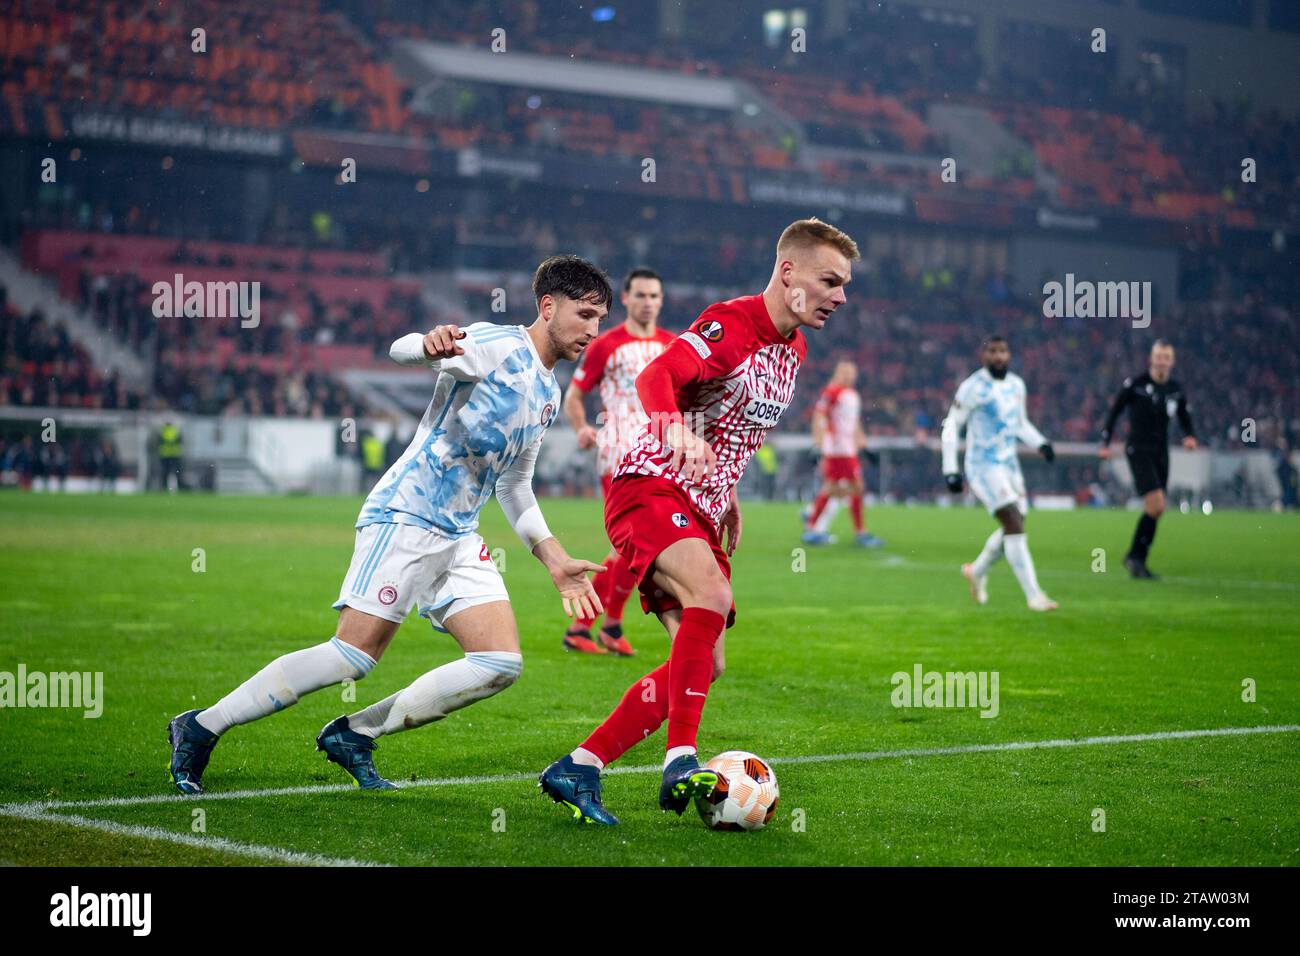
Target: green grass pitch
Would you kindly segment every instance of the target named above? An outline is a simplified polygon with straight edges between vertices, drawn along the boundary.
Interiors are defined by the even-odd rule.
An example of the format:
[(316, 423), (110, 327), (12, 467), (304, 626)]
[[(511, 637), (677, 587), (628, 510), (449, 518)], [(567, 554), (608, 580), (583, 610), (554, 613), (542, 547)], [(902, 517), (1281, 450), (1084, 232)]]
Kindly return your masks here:
[[(980, 509), (875, 508), (869, 517), (890, 546), (881, 553), (854, 549), (841, 515), (840, 544), (808, 551), (801, 571), (795, 505), (749, 503), (734, 571), (738, 621), (727, 637), (728, 673), (714, 688), (701, 731), (704, 753), (743, 747), (773, 759), (783, 792), (776, 820), (761, 833), (710, 833), (694, 814), (665, 817), (655, 806), (663, 732), (631, 751), (606, 780), (606, 804), (625, 821), (618, 829), (579, 826), (535, 789), (535, 774), (582, 739), (630, 683), (665, 657), (668, 644), (657, 622), (629, 609), (628, 633), (641, 655), (633, 659), (566, 655), (559, 642), (565, 618), (545, 572), (519, 545), (494, 504), (484, 512), (484, 538), (506, 550), (505, 576), (520, 625), (526, 669), (515, 688), (430, 726), (381, 740), (376, 763), (392, 780), (426, 782), (391, 794), (359, 793), (312, 745), (325, 721), (385, 696), (458, 653), (453, 641), (412, 618), (351, 703), (335, 687), (224, 738), (205, 777), (210, 796), (170, 799), (164, 726), (177, 711), (209, 704), (277, 655), (330, 637), (335, 616), (330, 607), (349, 562), (358, 499), (49, 496), (0, 494), (0, 671), (103, 671), (105, 706), (98, 720), (67, 709), (1, 709), (0, 862), (12, 864), (228, 864), (347, 861), (419, 865), (865, 865), (1295, 865), (1300, 862), (1300, 734), (1296, 730), (977, 751), (972, 746), (1232, 728), (1300, 726), (1300, 515), (1255, 513), (1167, 514), (1151, 559), (1163, 582), (1132, 582), (1120, 566), (1135, 516), (1118, 510), (1030, 514), (1030, 542), (1044, 586), (1063, 606), (1051, 616), (1028, 612), (1005, 562), (993, 572), (989, 605), (973, 606), (957, 567), (974, 556), (993, 525)], [(890, 675), (919, 665), (931, 671), (998, 671), (1000, 713), (988, 720), (973, 709), (894, 708)], [(546, 500), (547, 518), (571, 553), (601, 560), (607, 548), (597, 501)], [(1093, 571), (1096, 548), (1105, 549), (1106, 572)], [(1256, 700), (1242, 700), (1246, 680), (1254, 681)], [(788, 763), (781, 758), (860, 756)], [(201, 547), (207, 570), (192, 570)]]

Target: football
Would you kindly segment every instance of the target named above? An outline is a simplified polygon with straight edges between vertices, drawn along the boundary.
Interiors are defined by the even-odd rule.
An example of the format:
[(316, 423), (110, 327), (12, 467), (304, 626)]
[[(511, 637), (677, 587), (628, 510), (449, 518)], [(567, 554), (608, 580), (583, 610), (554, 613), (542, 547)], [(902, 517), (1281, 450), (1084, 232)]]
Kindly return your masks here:
[(712, 758), (705, 765), (719, 774), (718, 784), (708, 797), (697, 799), (696, 806), (706, 825), (714, 830), (757, 830), (762, 828), (774, 817), (779, 797), (779, 788), (775, 773), (768, 762), (752, 753), (741, 751), (727, 751)]

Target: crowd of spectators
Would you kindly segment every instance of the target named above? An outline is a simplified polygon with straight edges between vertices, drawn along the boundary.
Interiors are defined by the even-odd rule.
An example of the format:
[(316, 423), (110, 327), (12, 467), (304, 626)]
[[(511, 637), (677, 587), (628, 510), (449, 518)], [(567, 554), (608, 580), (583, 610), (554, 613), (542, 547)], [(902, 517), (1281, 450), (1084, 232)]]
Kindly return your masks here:
[[(1262, 441), (1289, 434), (1296, 411), (1300, 361), (1290, 306), (1300, 300), (1295, 281), (1281, 283), (1269, 270), (1251, 273), (1248, 260), (1187, 256), (1181, 304), (1161, 312), (1147, 333), (1118, 320), (1045, 318), (1038, 289), (1018, 289), (996, 247), (980, 255), (954, 241), (945, 256), (901, 239), (866, 250), (847, 305), (822, 332), (809, 336), (811, 349), (800, 389), (783, 427), (806, 429), (812, 401), (835, 359), (850, 356), (861, 365), (870, 432), (907, 436), (935, 428), (957, 383), (977, 365), (976, 349), (983, 335), (998, 331), (1010, 337), (1017, 367), (1030, 385), (1030, 413), (1045, 431), (1063, 440), (1092, 441), (1120, 379), (1141, 369), (1152, 338), (1172, 338), (1179, 351), (1179, 377), (1187, 382), (1203, 439), (1214, 445), (1235, 442), (1243, 418), (1255, 419)], [(400, 333), (438, 321), (414, 292), (395, 284), (378, 310), (367, 299), (326, 301), (310, 289), (313, 273), (299, 251), (279, 250), (275, 258), (293, 269), (269, 273), (259, 328), (243, 330), (238, 323), (156, 319), (147, 282), (133, 271), (98, 270), (94, 254), (77, 263), (79, 301), (96, 321), (156, 361), (150, 396), (174, 408), (195, 412), (338, 416), (353, 403), (331, 374), (335, 366), (382, 360), (388, 343)], [(601, 230), (566, 230), (583, 237), (576, 245), (562, 244), (553, 221), (535, 215), (519, 221), (498, 209), (469, 230), (462, 221), (457, 241), (469, 270), (527, 303), (527, 276), (539, 260), (558, 251), (575, 252), (599, 262), (616, 280), (635, 265), (650, 262), (670, 279), (662, 324), (673, 331), (685, 328), (710, 302), (759, 289), (770, 268), (770, 231), (709, 222), (690, 228), (658, 228), (648, 220), (611, 221)], [(17, 316), (8, 310), (4, 334), (7, 360), (2, 381), (11, 404), (60, 403), (136, 408), (144, 400), (114, 379), (100, 380), (63, 333), (36, 316)], [(209, 266), (235, 261), (212, 244), (182, 242), (172, 245), (168, 267)], [(488, 314), (488, 298), (478, 290), (466, 294), (467, 318), (522, 321), (526, 307), (506, 317)], [(277, 276), (306, 281), (306, 296), (293, 302), (276, 294)], [(321, 360), (332, 345), (357, 346), (341, 364)], [(258, 255), (254, 246), (239, 261)]]
[(102, 374), (86, 349), (73, 340), (63, 324), (52, 324), (39, 309), (26, 312), (8, 302), (7, 288), (0, 284), (0, 403), (13, 405), (118, 409), (139, 409), (143, 404), (146, 396), (116, 373)]
[[(861, 0), (844, 9), (851, 30), (814, 31), (815, 55), (792, 52), (787, 21), (774, 30), (740, 28), (722, 14), (672, 40), (658, 40), (654, 15), (624, 5), (610, 22), (597, 22), (584, 5), (545, 5), (529, 0), (505, 4), (434, 0), (418, 4), (353, 0), (314, 0), (268, 5), (246, 0), (208, 0), (186, 5), (14, 0), (0, 8), (0, 64), (6, 77), (0, 123), (23, 135), (38, 130), (26, 117), (49, 106), (105, 109), (257, 129), (334, 128), (419, 136), (448, 150), (476, 146), (526, 154), (556, 152), (593, 159), (654, 157), (672, 165), (680, 193), (724, 198), (732, 187), (716, 174), (789, 170), (834, 182), (932, 192), (936, 178), (880, 156), (938, 158), (951, 148), (927, 120), (933, 104), (965, 102), (983, 106), (1026, 145), (1022, 152), (1002, 158), (997, 175), (960, 181), (1010, 203), (1049, 202), (1075, 209), (1116, 211), (1139, 217), (1241, 225), (1300, 221), (1295, 195), (1300, 165), (1300, 129), (1275, 117), (1250, 118), (1221, 106), (1215, 116), (1191, 120), (1146, 89), (1119, 84), (1110, 58), (1091, 55), (1085, 38), (1061, 29), (1017, 21), (1003, 21), (999, 44), (1019, 52), (994, 73), (981, 61), (974, 18), (928, 15), (914, 7)], [(443, 81), (432, 112), (410, 110), (410, 94), (388, 66), (393, 40), (415, 37), (487, 48), (497, 28), (505, 29), (508, 49), (746, 80), (800, 126), (801, 135), (719, 111), (490, 84)], [(207, 23), (208, 52), (192, 53), (192, 23)], [(1257, 182), (1241, 182), (1241, 157), (1257, 159)], [(804, 145), (837, 148), (812, 164)], [(826, 71), (828, 57), (842, 68)]]

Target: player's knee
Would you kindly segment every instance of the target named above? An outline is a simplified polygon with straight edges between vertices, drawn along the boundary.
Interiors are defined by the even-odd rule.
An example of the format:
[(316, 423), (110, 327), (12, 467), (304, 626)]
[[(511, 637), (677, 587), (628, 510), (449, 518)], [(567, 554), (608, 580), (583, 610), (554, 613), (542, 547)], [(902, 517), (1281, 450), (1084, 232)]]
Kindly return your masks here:
[(693, 604), (715, 612), (721, 615), (725, 618), (730, 611), (733, 599), (732, 590), (730, 584), (720, 572), (717, 576), (705, 582), (695, 589)]
[(494, 693), (505, 689), (515, 683), (522, 674), (523, 660), (521, 653), (500, 651), (467, 652), (466, 659), (482, 671), (487, 685)]

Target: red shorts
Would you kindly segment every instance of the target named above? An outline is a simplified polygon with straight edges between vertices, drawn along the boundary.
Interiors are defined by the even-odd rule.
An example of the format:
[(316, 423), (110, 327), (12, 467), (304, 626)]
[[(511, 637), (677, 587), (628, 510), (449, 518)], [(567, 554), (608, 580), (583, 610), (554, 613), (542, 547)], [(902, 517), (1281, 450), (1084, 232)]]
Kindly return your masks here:
[(862, 477), (860, 461), (857, 456), (825, 456), (822, 460), (822, 476), (824, 481), (860, 481)]
[(612, 474), (602, 474), (600, 477), (600, 481), (602, 492), (602, 497), (608, 499), (610, 493), (611, 485), (613, 477)]
[[(685, 489), (670, 480), (655, 476), (629, 475), (611, 481), (605, 497), (605, 524), (611, 544), (627, 564), (639, 587), (643, 610), (647, 613), (658, 613), (683, 607), (679, 601), (655, 585), (652, 574), (657, 556), (673, 543), (686, 538), (700, 538), (709, 544), (719, 568), (730, 582), (730, 561), (721, 546), (717, 530), (712, 522), (697, 513)], [(725, 626), (735, 624), (734, 601)]]

